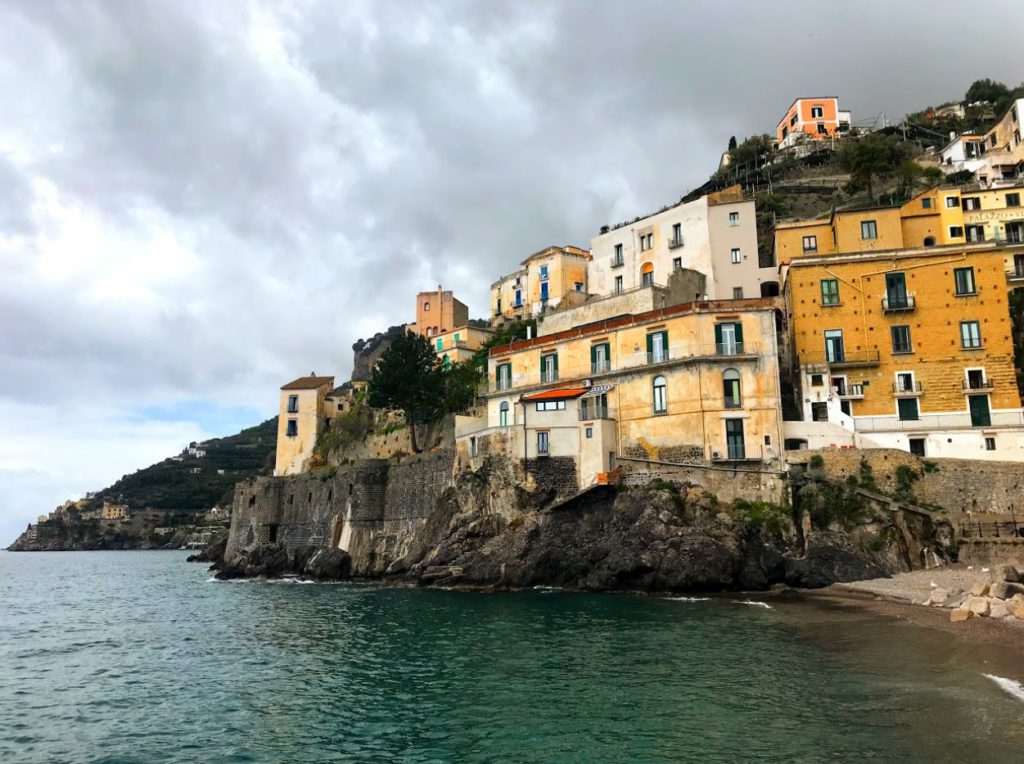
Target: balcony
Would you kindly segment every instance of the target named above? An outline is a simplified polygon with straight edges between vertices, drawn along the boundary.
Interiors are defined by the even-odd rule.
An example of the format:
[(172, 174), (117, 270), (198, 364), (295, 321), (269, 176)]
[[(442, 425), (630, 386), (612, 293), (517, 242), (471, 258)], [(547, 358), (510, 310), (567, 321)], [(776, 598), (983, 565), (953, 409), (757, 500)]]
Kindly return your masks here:
[(966, 391), (990, 391), (994, 389), (994, 381), (990, 379), (967, 379), (962, 382), (963, 389)]
[(584, 400), (579, 410), (579, 421), (589, 421), (603, 419), (614, 419), (611, 413), (610, 406), (594, 404), (588, 406)]
[(668, 242), (668, 249), (675, 249), (679, 248), (683, 246), (683, 241), (682, 237), (677, 237), (679, 238), (673, 236)]
[(745, 342), (724, 342), (715, 344), (715, 355), (720, 356), (740, 356), (748, 354), (749, 351), (745, 350)]
[(748, 446), (744, 443), (734, 443), (726, 445), (713, 446), (711, 450), (711, 462), (761, 462), (765, 461), (762, 447), (758, 446)]
[(986, 417), (973, 418), (969, 412), (950, 414), (920, 414), (918, 419), (910, 420), (901, 420), (895, 415), (868, 417), (856, 417), (855, 422), (856, 430), (864, 432), (949, 430), (954, 429), (1017, 427), (1024, 427), (1024, 412), (1016, 411), (992, 412)]
[(915, 295), (911, 294), (896, 296), (884, 296), (881, 301), (883, 313), (891, 313), (911, 311), (916, 310), (916, 300)]
[(646, 360), (646, 365), (662, 363), (670, 360), (670, 352), (668, 348), (666, 348), (659, 351), (643, 354)]
[(611, 371), (611, 365), (609, 360), (602, 360), (600, 361), (595, 361), (591, 363), (591, 375), (597, 375), (607, 373)]
[(917, 397), (923, 394), (923, 386), (921, 382), (916, 381), (912, 383), (894, 383), (892, 387), (894, 397)]
[(864, 397), (864, 387), (860, 384), (853, 384), (844, 386), (833, 387), (833, 392), (842, 400), (862, 400)]
[(880, 362), (880, 355), (878, 350), (859, 350), (857, 351), (845, 351), (836, 355), (830, 360), (825, 353), (816, 353), (804, 354), (800, 356), (800, 364), (813, 367), (818, 366), (833, 369), (837, 369), (878, 366)]
[(1013, 271), (1008, 271), (1006, 275), (1009, 282), (1024, 282), (1024, 264), (1016, 266)]
[(621, 256), (619, 257), (614, 257), (611, 263), (612, 268), (624, 267), (624, 260)]
[(541, 384), (549, 384), (558, 381), (559, 378), (557, 369), (546, 369), (541, 371), (540, 378)]

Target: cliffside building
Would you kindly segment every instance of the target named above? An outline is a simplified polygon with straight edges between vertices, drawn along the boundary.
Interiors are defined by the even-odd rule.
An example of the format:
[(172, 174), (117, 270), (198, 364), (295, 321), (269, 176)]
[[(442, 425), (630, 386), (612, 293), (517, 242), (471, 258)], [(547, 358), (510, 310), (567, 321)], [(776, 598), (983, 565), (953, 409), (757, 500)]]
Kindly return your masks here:
[(492, 330), (474, 326), (463, 326), (458, 328), (435, 336), (431, 338), (438, 356), (446, 368), (455, 363), (460, 363), (471, 358), (493, 334)]
[(115, 521), (119, 521), (127, 519), (129, 514), (127, 505), (125, 504), (104, 501), (100, 513), (101, 520)]
[(305, 471), (326, 418), (325, 411), (325, 400), (334, 388), (334, 376), (318, 376), (314, 374), (294, 380), (281, 388), (279, 408), (275, 476), (300, 474)]
[(469, 320), (468, 307), (454, 297), (453, 292), (444, 290), (439, 284), (436, 291), (420, 292), (416, 299), (416, 323), (407, 327), (408, 330), (426, 337), (432, 337), (468, 324)]
[(701, 299), (743, 299), (780, 294), (777, 271), (769, 253), (759, 257), (754, 201), (744, 199), (738, 186), (685, 203), (680, 203), (659, 212), (601, 233), (592, 240), (588, 275), (589, 291), (592, 295), (603, 296), (625, 292), (650, 284), (665, 285), (673, 270), (683, 268), (700, 272), (706, 276), (706, 293)]
[(786, 148), (795, 144), (800, 140), (816, 140), (829, 139), (850, 126), (851, 116), (849, 111), (840, 110), (837, 97), (818, 97), (816, 98), (797, 98), (777, 124), (776, 139), (780, 148)]
[[(993, 242), (800, 256), (792, 259), (786, 269), (785, 292), (798, 374), (799, 400), (804, 422), (785, 424), (790, 447), (845, 446), (898, 448), (921, 456), (1024, 461), (1024, 414), (1017, 388), (1003, 249)], [(896, 216), (891, 226), (896, 237), (899, 220)]]
[(522, 262), (520, 269), (499, 279), (491, 285), (491, 302), (492, 324), (499, 324), (538, 316), (567, 302), (581, 299), (588, 293), (587, 268), (591, 253), (583, 249), (572, 246), (550, 246), (531, 255)]

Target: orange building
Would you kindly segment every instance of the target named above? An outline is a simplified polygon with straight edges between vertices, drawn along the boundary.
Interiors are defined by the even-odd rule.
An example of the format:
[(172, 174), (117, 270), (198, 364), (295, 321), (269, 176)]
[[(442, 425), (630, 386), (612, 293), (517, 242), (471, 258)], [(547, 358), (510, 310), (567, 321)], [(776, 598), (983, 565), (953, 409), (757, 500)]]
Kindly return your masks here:
[(416, 323), (408, 327), (409, 331), (428, 337), (433, 337), (467, 325), (469, 320), (468, 307), (454, 297), (452, 292), (443, 290), (439, 284), (436, 291), (420, 292), (416, 299)]
[(828, 138), (849, 127), (850, 121), (850, 111), (840, 111), (837, 97), (797, 98), (779, 122), (776, 131), (776, 139), (780, 148), (791, 146), (801, 137), (816, 139)]

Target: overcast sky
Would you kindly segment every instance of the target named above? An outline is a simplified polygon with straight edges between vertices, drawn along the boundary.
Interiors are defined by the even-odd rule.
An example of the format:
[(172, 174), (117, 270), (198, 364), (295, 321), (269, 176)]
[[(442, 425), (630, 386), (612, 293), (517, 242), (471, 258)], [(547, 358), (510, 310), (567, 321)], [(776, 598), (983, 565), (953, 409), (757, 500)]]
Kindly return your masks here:
[(443, 282), (480, 317), (487, 315), (488, 283), (549, 243), (586, 245), (601, 225), (652, 211), (698, 185), (713, 171), (729, 137), (770, 131), (796, 95), (836, 95), (857, 121), (883, 113), (890, 117), (960, 96), (975, 77), (1019, 83), (1024, 2), (992, 2), (965, 28), (963, 3), (849, 3), (826, 6), (755, 2), (306, 2), (2, 0), (0, 10), (0, 414), (6, 427), (0, 446), (0, 544), (7, 544), (34, 516), (179, 450), (190, 440), (229, 434), (274, 414), (279, 384), (311, 371), (348, 379), (352, 341), (413, 318), (413, 294)]

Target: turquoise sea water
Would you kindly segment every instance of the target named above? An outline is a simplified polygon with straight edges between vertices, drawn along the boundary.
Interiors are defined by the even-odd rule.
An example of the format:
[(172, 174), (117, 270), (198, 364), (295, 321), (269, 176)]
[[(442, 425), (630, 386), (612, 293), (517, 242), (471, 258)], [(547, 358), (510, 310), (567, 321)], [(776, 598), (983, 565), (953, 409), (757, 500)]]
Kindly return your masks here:
[(1020, 761), (1024, 750), (1024, 705), (983, 674), (1024, 680), (1021, 654), (971, 645), (946, 634), (848, 610), (797, 602), (773, 602), (771, 609), (735, 601), (672, 599), (543, 591), (499, 595), (377, 587), (363, 584), (212, 583), (204, 566), (186, 564), (180, 552), (0, 554), (0, 762), (370, 761), (374, 762), (891, 761)]

